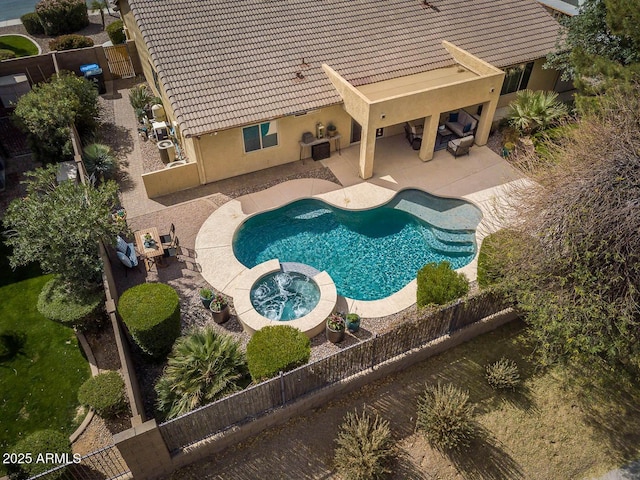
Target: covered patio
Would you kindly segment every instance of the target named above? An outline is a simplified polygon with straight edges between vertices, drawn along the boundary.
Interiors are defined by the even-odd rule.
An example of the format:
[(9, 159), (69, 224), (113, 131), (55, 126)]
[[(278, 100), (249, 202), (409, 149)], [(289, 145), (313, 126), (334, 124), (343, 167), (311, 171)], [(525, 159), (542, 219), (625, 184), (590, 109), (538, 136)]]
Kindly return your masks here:
[[(442, 116), (449, 112), (475, 106), (479, 115), (475, 129), (470, 135), (475, 135), (475, 145), (481, 146), (486, 144), (497, 105), (504, 76), (504, 72), (447, 41), (441, 44), (451, 57), (451, 64), (429, 71), (378, 82), (360, 85), (357, 81), (351, 83), (329, 65), (323, 64), (322, 68), (343, 101), (343, 108), (361, 128), (358, 165), (358, 173), (361, 179), (370, 179), (374, 174), (374, 165), (378, 130), (416, 120), (423, 122), (423, 135), (418, 157), (424, 162), (433, 159), (437, 135)], [(465, 127), (464, 133), (468, 131), (470, 125)]]

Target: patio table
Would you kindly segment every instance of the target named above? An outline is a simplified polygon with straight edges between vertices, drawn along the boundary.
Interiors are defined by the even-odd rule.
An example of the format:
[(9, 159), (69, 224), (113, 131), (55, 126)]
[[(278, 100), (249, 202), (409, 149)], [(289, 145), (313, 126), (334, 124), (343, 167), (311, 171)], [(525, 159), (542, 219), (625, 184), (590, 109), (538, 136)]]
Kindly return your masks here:
[[(163, 249), (159, 233), (156, 227), (152, 227), (140, 230), (134, 232), (134, 234), (137, 248), (144, 258), (147, 270), (150, 270), (152, 265), (157, 263), (159, 265), (162, 263)], [(153, 246), (146, 247), (144, 239), (147, 234), (149, 234), (154, 242)]]

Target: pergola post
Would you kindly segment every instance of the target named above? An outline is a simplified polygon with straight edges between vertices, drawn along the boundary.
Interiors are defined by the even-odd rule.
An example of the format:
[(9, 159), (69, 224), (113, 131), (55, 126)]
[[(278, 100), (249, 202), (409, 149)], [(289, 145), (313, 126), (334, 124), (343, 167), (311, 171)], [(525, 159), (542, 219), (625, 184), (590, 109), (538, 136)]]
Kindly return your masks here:
[(419, 158), (423, 161), (430, 161), (433, 157), (438, 125), (438, 121), (434, 121), (435, 115), (431, 115), (424, 118), (423, 135), (421, 146), (419, 153)]

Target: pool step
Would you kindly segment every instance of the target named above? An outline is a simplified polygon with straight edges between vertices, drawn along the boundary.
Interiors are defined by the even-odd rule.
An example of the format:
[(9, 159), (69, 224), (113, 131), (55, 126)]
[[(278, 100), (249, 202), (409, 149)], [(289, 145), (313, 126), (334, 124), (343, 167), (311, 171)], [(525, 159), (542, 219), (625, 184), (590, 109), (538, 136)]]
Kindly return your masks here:
[(475, 236), (474, 232), (470, 231), (456, 231), (444, 230), (432, 227), (432, 232), (434, 236), (440, 243), (452, 245), (454, 244), (467, 245), (473, 245)]
[(470, 255), (475, 253), (475, 246), (472, 244), (449, 244), (438, 242), (430, 246), (435, 252), (447, 255), (449, 256), (458, 254), (462, 256), (466, 255)]

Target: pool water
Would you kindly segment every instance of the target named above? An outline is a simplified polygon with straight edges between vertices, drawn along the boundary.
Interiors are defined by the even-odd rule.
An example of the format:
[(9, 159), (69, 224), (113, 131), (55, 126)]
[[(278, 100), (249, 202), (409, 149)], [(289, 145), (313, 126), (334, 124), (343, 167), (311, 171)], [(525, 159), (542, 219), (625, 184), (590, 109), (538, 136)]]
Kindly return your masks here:
[(258, 313), (271, 320), (287, 321), (303, 317), (313, 310), (319, 301), (320, 293), (318, 285), (306, 275), (298, 272), (284, 272), (278, 271), (266, 275), (257, 280), (253, 286), (250, 295), (251, 303)]
[(309, 265), (321, 271), (326, 270), (335, 283), (339, 295), (358, 300), (375, 300), (384, 298), (400, 290), (416, 277), (417, 271), (428, 262), (449, 261), (453, 268), (459, 268), (469, 263), (476, 256), (475, 229), (482, 216), (476, 206), (460, 200), (435, 197), (418, 190), (413, 189), (400, 192), (387, 204), (373, 209), (356, 211), (337, 208), (317, 199), (300, 200), (274, 210), (256, 215), (246, 220), (236, 231), (233, 244), (234, 252), (238, 260), (249, 268), (271, 259), (277, 259), (281, 262), (297, 262)]

